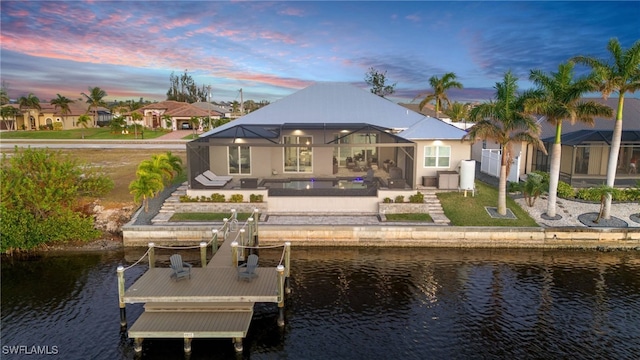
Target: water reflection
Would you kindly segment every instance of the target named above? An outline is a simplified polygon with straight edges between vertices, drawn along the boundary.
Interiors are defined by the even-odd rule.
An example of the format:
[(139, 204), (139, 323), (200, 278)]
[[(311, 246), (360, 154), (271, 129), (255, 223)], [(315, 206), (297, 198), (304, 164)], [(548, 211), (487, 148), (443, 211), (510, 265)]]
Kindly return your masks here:
[[(292, 248), (292, 293), (286, 303), (286, 326), (282, 330), (276, 325), (277, 309), (275, 304), (258, 304), (244, 348), (244, 358), (336, 359), (515, 358), (586, 358), (633, 359), (640, 353), (640, 251), (623, 252), (459, 249), (356, 249)], [(145, 250), (130, 250), (124, 253), (69, 255), (50, 255), (26, 261), (2, 260), (2, 345), (58, 345), (62, 356), (71, 359), (134, 359), (131, 341), (120, 333), (115, 269), (118, 264), (134, 262)], [(237, 359), (229, 340), (197, 340), (193, 341), (192, 359)], [(150, 340), (144, 342), (143, 359), (184, 359), (181, 340)], [(262, 266), (274, 265), (280, 259), (280, 251), (260, 250)], [(142, 311), (141, 305), (126, 305), (129, 324), (133, 323)], [(127, 287), (146, 269), (139, 267), (126, 272)], [(3, 354), (2, 359), (35, 358)], [(197, 259), (198, 253), (185, 254)], [(160, 261), (167, 255), (157, 254)]]

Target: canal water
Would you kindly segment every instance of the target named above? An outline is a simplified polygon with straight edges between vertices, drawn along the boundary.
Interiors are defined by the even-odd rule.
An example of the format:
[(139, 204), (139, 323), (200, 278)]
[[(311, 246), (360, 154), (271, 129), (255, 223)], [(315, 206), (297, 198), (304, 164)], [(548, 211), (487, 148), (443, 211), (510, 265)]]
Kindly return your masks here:
[[(278, 310), (275, 304), (257, 304), (248, 337), (244, 340), (244, 353), (237, 357), (230, 340), (193, 340), (191, 359), (610, 359), (640, 359), (640, 251), (619, 251), (480, 249), (293, 248), (291, 289), (285, 308), (286, 327), (277, 327)], [(136, 357), (132, 342), (120, 328), (117, 295), (116, 266), (132, 264), (145, 251), (136, 249), (123, 252), (68, 254), (46, 254), (25, 259), (2, 258), (1, 359), (184, 359), (181, 340), (145, 340), (142, 354)], [(274, 266), (280, 258), (279, 250), (260, 250), (261, 266)], [(128, 287), (146, 270), (146, 266), (137, 266), (125, 272)], [(143, 310), (142, 304), (126, 305), (129, 327)], [(199, 253), (182, 253), (197, 266)], [(157, 255), (161, 266), (167, 266), (169, 253)]]

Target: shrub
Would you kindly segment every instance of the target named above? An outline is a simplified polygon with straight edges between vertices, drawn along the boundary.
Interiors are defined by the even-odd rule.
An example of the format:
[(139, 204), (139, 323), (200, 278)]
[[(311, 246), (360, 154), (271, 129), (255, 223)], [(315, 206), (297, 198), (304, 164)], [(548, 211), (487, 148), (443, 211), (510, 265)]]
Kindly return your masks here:
[(229, 202), (234, 203), (239, 203), (243, 202), (243, 195), (241, 194), (233, 194), (229, 200)]
[(101, 232), (94, 229), (92, 217), (82, 213), (82, 204), (87, 202), (84, 196), (98, 197), (104, 195), (113, 188), (113, 182), (98, 169), (85, 169), (72, 158), (47, 149), (33, 149), (29, 148), (22, 150), (16, 147), (14, 156), (3, 155), (0, 170), (0, 188), (2, 201), (0, 208), (0, 233), (2, 234), (1, 251), (28, 250), (47, 242), (62, 242), (72, 240), (91, 240), (97, 238)]
[(386, 196), (383, 200), (383, 203), (393, 203), (393, 200), (391, 198), (387, 197)]
[(263, 195), (261, 194), (250, 194), (250, 202), (253, 203), (259, 203), (263, 202)]
[(398, 203), (404, 203), (404, 197), (403, 195), (399, 195), (395, 197), (395, 201), (393, 202)]
[(216, 202), (217, 203), (221, 202), (225, 202), (226, 200), (224, 195), (219, 193), (213, 193), (210, 198), (212, 202)]
[(526, 202), (529, 207), (534, 206), (536, 199), (542, 194), (544, 190), (543, 178), (540, 174), (532, 173), (527, 176), (527, 180), (523, 183), (518, 185), (523, 194)]
[(557, 196), (561, 198), (570, 199), (575, 197), (575, 190), (568, 183), (561, 181), (558, 182)]
[(181, 203), (182, 202), (186, 202), (184, 203), (191, 202), (196, 202), (197, 200), (198, 199), (194, 199), (187, 195), (183, 195), (179, 197)]
[(411, 195), (409, 198), (409, 202), (412, 203), (424, 203), (424, 196), (421, 192), (417, 192), (417, 194)]
[(522, 188), (522, 184), (521, 184), (518, 182), (507, 182), (507, 192), (510, 193), (515, 193), (520, 192)]
[(63, 130), (63, 126), (62, 122), (56, 122), (54, 123), (53, 124), (53, 130), (59, 131)]

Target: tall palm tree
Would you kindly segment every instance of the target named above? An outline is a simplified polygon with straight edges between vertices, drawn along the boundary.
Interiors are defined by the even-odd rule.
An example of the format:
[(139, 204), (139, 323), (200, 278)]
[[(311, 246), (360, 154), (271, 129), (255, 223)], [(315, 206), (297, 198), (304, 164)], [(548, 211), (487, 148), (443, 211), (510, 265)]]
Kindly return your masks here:
[[(83, 114), (76, 120), (76, 124), (86, 129), (88, 126), (89, 121), (91, 121), (91, 119), (87, 114)], [(83, 140), (84, 138), (84, 134), (82, 130), (81, 131), (81, 136)]]
[(540, 96), (529, 99), (525, 105), (527, 112), (544, 116), (547, 122), (556, 127), (554, 143), (551, 151), (549, 192), (546, 215), (552, 218), (556, 216), (556, 203), (561, 161), (561, 138), (563, 121), (568, 120), (573, 126), (577, 121), (593, 125), (595, 116), (604, 117), (612, 116), (612, 111), (609, 107), (594, 101), (584, 101), (580, 99), (584, 94), (595, 90), (595, 85), (591, 77), (582, 77), (574, 80), (574, 65), (571, 61), (558, 65), (558, 72), (548, 75), (539, 70), (531, 70), (530, 79), (540, 89)]
[(104, 99), (108, 95), (105, 91), (98, 87), (88, 87), (89, 94), (83, 93), (80, 94), (86, 99), (86, 103), (89, 104), (89, 110), (93, 110), (93, 126), (97, 126), (97, 111), (98, 107), (108, 107)]
[(55, 109), (60, 109), (60, 113), (62, 116), (64, 121), (65, 115), (67, 115), (71, 112), (70, 109), (69, 105), (70, 103), (74, 103), (75, 101), (68, 98), (59, 94), (58, 93), (56, 98), (51, 100), (50, 103), (52, 106), (53, 104)]
[[(607, 48), (611, 56), (610, 61), (602, 60), (586, 56), (577, 56), (571, 60), (591, 67), (598, 82), (598, 86), (603, 98), (607, 99), (611, 93), (617, 92), (619, 97), (608, 164), (606, 185), (610, 187), (614, 186), (622, 133), (624, 97), (627, 92), (632, 93), (640, 88), (640, 40), (636, 41), (628, 50), (623, 50), (619, 42), (616, 38), (612, 38), (609, 42)], [(608, 193), (603, 214), (603, 219), (610, 219), (611, 203), (611, 195)]]
[(169, 151), (165, 154), (167, 158), (167, 161), (173, 169), (174, 172), (176, 176), (179, 176), (183, 171), (182, 160), (179, 156), (174, 155)]
[(540, 128), (534, 118), (524, 113), (524, 104), (530, 93), (518, 95), (517, 79), (510, 71), (505, 74), (502, 82), (495, 85), (496, 92), (494, 101), (482, 104), (471, 110), (470, 117), (476, 121), (465, 137), (474, 142), (479, 139), (490, 139), (496, 141), (501, 147), (501, 164), (499, 181), (498, 210), (499, 215), (506, 215), (506, 186), (507, 178), (513, 157), (513, 144), (517, 142), (525, 142), (547, 153), (539, 137)]
[(20, 111), (14, 107), (10, 106), (2, 106), (0, 109), (0, 116), (5, 124), (5, 128), (9, 130), (14, 130), (15, 128), (16, 118), (19, 114), (20, 116)]
[(456, 77), (455, 73), (451, 72), (444, 74), (442, 79), (435, 75), (428, 79), (433, 91), (418, 95), (416, 98), (424, 96), (424, 98), (419, 105), (420, 112), (430, 102), (435, 100), (435, 104), (436, 118), (438, 115), (444, 104), (447, 108), (450, 102), (446, 93), (448, 89), (455, 88), (462, 89), (463, 85), (459, 82), (455, 81)]
[(21, 110), (26, 109), (28, 114), (25, 118), (29, 121), (29, 125), (25, 127), (30, 130), (31, 129), (30, 118), (31, 118), (30, 114), (30, 110), (34, 109), (41, 110), (40, 102), (39, 98), (34, 95), (33, 93), (29, 93), (26, 97), (22, 95), (18, 100), (19, 107)]
[(175, 176), (174, 169), (173, 165), (169, 161), (169, 157), (165, 154), (154, 154), (150, 160), (145, 160), (140, 163), (138, 167), (138, 172), (156, 173), (160, 175), (164, 181), (168, 181), (172, 180)]

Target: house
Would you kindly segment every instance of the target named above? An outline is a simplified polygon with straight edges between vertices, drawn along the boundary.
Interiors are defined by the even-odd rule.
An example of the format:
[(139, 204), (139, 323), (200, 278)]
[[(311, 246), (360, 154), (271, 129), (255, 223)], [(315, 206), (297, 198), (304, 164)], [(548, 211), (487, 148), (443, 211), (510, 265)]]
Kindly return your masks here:
[[(84, 114), (88, 114), (93, 120), (93, 110), (87, 103), (80, 101), (69, 103), (69, 114), (62, 114), (60, 109), (47, 102), (40, 102), (40, 109), (20, 109), (19, 104), (9, 104), (3, 106), (10, 106), (16, 108), (20, 114), (14, 117), (0, 121), (0, 128), (4, 130), (29, 130), (52, 129), (56, 128), (61, 130), (76, 129), (80, 127), (77, 123), (77, 119)], [(105, 126), (112, 120), (112, 115), (108, 108), (101, 107), (97, 107), (96, 126)]]
[[(568, 183), (575, 187), (584, 187), (598, 185), (605, 183), (615, 119), (596, 118), (593, 127), (583, 123), (577, 123), (573, 125), (566, 121), (563, 124), (561, 141), (562, 147), (560, 173), (560, 180)], [(621, 144), (618, 156), (615, 186), (622, 186), (635, 185), (640, 178), (637, 172), (637, 168), (640, 163), (640, 98), (625, 98), (623, 113), (623, 127)], [(529, 146), (526, 150), (530, 170), (549, 171), (551, 153), (547, 156), (539, 151), (535, 151)], [(555, 127), (545, 121), (540, 123), (542, 130), (541, 137), (547, 150), (551, 151), (555, 135)], [(599, 98), (593, 100), (603, 103), (612, 108), (615, 115), (618, 104), (618, 98), (610, 98), (606, 100)]]
[[(203, 118), (208, 118), (211, 113), (206, 110), (188, 103), (169, 100), (150, 104), (134, 111), (140, 113), (143, 117), (142, 122), (145, 127), (154, 129), (161, 128), (176, 130), (183, 129), (191, 129), (192, 127), (190, 120), (192, 117)], [(127, 121), (131, 121), (130, 115)], [(202, 122), (199, 129), (202, 130)]]
[[(316, 179), (332, 179), (336, 181), (360, 181), (372, 172), (377, 180), (375, 189), (364, 191), (367, 195), (378, 196), (377, 190), (389, 188), (416, 191), (422, 184), (423, 177), (436, 177), (441, 171), (456, 171), (461, 161), (470, 158), (470, 142), (461, 140), (466, 132), (439, 120), (414, 112), (369, 92), (345, 83), (317, 83), (238, 119), (209, 131), (187, 144), (189, 193), (202, 195), (206, 187), (194, 180), (207, 169), (218, 175), (232, 175), (236, 180), (263, 179), (262, 183), (272, 180), (294, 180), (307, 181), (294, 186), (318, 187)], [(319, 193), (334, 194), (329, 189)]]
[[(586, 187), (599, 185), (605, 183), (615, 119), (596, 118), (592, 126), (578, 122), (572, 125), (569, 121), (563, 121), (561, 142), (562, 146), (560, 173), (560, 180), (568, 183), (574, 187)], [(625, 98), (623, 116), (623, 125), (622, 140), (618, 160), (615, 186), (624, 186), (635, 185), (640, 178), (637, 173), (640, 157), (640, 99), (634, 98)], [(555, 136), (555, 127), (540, 117), (538, 121), (541, 127), (541, 138), (549, 154), (547, 155), (525, 143), (515, 144), (513, 148), (515, 157), (509, 177), (509, 181), (517, 181), (522, 178), (528, 173), (538, 170), (548, 172), (550, 168), (551, 151)], [(496, 157), (500, 150), (498, 146), (491, 141), (484, 141), (473, 145), (472, 150), (472, 158), (482, 163), (481, 171), (497, 176), (497, 172), (492, 173), (491, 166), (486, 165)], [(615, 114), (618, 102), (618, 98), (610, 98), (606, 100), (600, 98), (588, 99), (594, 100), (605, 104), (613, 109)]]

